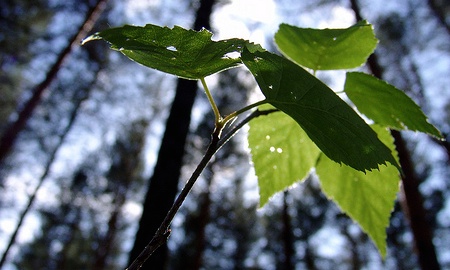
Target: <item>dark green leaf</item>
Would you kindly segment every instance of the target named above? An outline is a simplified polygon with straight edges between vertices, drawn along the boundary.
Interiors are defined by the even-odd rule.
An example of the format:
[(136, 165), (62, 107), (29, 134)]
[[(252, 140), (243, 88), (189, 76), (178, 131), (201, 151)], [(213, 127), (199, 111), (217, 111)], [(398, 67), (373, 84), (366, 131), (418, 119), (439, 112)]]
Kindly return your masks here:
[(288, 58), (302, 66), (316, 70), (350, 69), (360, 66), (365, 63), (367, 58), (374, 50), (377, 44), (377, 40), (375, 37), (372, 26), (365, 21), (362, 21), (346, 29), (319, 29), (301, 28), (285, 24), (281, 24), (278, 31), (275, 35), (275, 42), (282, 53)]
[(418, 105), (404, 93), (395, 87), (368, 74), (357, 72), (349, 72), (347, 76), (344, 89), (347, 95), (356, 106), (361, 113), (365, 115), (376, 123), (387, 127), (400, 130), (405, 129), (416, 131), (424, 132), (442, 139), (440, 132), (432, 125), (428, 122), (426, 117)]
[(119, 51), (131, 59), (145, 66), (188, 79), (200, 79), (223, 70), (238, 66), (241, 62), (238, 57), (232, 57), (231, 53), (240, 52), (242, 48), (247, 42), (241, 39), (232, 39), (217, 41), (211, 41), (212, 33), (205, 29), (199, 31), (187, 30), (177, 26), (173, 28), (163, 27), (149, 24), (144, 27), (126, 25), (122, 27), (109, 29), (98, 33), (85, 39), (83, 43), (93, 40), (99, 39), (103, 39), (111, 44), (111, 48)]
[(280, 56), (267, 52), (256, 51), (252, 53), (244, 49), (241, 59), (255, 77), (268, 102), (290, 116), (297, 122), (320, 149), (330, 158), (338, 163), (342, 162), (360, 171), (376, 169), (379, 164), (383, 164), (387, 161), (394, 165), (398, 166), (390, 151), (377, 137), (376, 133), (341, 99), (323, 83), (299, 66)]

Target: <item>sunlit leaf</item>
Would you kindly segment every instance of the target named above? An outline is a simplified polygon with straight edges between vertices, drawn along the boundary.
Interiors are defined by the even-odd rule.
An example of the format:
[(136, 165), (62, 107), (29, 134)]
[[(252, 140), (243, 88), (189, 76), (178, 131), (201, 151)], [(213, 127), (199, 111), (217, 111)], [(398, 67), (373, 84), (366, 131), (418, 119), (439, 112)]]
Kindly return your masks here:
[(337, 162), (346, 164), (361, 171), (376, 169), (379, 164), (383, 164), (387, 161), (398, 166), (390, 151), (377, 137), (376, 133), (358, 116), (356, 112), (323, 83), (299, 66), (288, 60), (272, 53), (256, 51), (252, 53), (244, 49), (241, 59), (255, 77), (268, 102), (293, 118), (302, 128), (314, 142), (328, 157)]
[(122, 27), (108, 29), (97, 33), (89, 37), (82, 42), (85, 43), (91, 40), (101, 39), (105, 40), (111, 44), (111, 48), (119, 51), (131, 59), (145, 66), (188, 79), (199, 79), (226, 69), (234, 67), (240, 64), (239, 54), (233, 56), (232, 53), (240, 52), (246, 41), (241, 39), (232, 39), (217, 41), (211, 41), (212, 33), (205, 29), (199, 31), (189, 30), (176, 26), (172, 28), (164, 27), (149, 24), (143, 27), (126, 25)]
[[(379, 171), (377, 170), (364, 174), (347, 166), (340, 166), (322, 154), (316, 168), (316, 172), (319, 177), (322, 189), (329, 199), (333, 200), (341, 209), (344, 212), (360, 225), (363, 230), (369, 235), (379, 250), (383, 258), (386, 254), (386, 229), (389, 224), (389, 220), (399, 188), (400, 179), (398, 170), (393, 166), (381, 166)], [(395, 148), (393, 142), (393, 138), (387, 130), (380, 127), (374, 127), (382, 141), (392, 150), (394, 155), (396, 156)]]
[(316, 70), (350, 69), (360, 66), (365, 63), (367, 58), (374, 50), (377, 44), (372, 25), (362, 21), (346, 29), (321, 29), (301, 28), (285, 24), (281, 24), (278, 31), (275, 35), (275, 42), (282, 53), (288, 58), (302, 66)]
[(260, 207), (264, 206), (272, 195), (287, 188), (297, 182), (304, 179), (315, 165), (317, 161), (320, 151), (317, 147), (295, 121), (290, 117), (282, 112), (276, 112), (265, 116), (261, 116), (251, 121), (248, 137), (249, 146), (251, 150), (252, 160), (258, 180), (260, 199)]
[(391, 128), (400, 130), (405, 129), (416, 131), (424, 132), (442, 139), (440, 132), (432, 125), (428, 122), (426, 117), (418, 105), (403, 92), (391, 85), (368, 74), (357, 72), (348, 72), (344, 89), (347, 95), (357, 107), (359, 111), (378, 124)]

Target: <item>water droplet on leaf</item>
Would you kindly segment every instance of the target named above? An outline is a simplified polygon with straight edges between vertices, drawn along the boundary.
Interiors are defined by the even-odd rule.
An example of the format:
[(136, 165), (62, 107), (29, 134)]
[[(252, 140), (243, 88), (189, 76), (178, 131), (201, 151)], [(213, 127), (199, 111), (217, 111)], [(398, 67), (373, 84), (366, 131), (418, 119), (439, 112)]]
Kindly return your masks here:
[(169, 46), (165, 48), (168, 50), (173, 51), (177, 51), (176, 47), (172, 46)]

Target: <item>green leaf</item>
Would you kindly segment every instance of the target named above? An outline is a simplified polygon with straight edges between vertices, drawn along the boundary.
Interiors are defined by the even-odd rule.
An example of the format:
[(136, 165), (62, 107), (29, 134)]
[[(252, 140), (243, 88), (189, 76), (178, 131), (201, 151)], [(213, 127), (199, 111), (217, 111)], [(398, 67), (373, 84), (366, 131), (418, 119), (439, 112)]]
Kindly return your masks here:
[(223, 70), (237, 66), (241, 63), (240, 59), (231, 57), (230, 53), (240, 52), (247, 41), (240, 39), (232, 39), (217, 41), (211, 41), (212, 33), (205, 29), (199, 31), (187, 30), (177, 26), (173, 28), (163, 27), (149, 24), (143, 27), (126, 25), (122, 27), (109, 29), (95, 34), (84, 40), (83, 44), (89, 41), (99, 39), (103, 39), (111, 44), (111, 48), (119, 51), (131, 59), (145, 66), (188, 79), (200, 79)]
[(241, 59), (255, 77), (268, 102), (293, 118), (302, 128), (319, 148), (330, 158), (338, 163), (342, 162), (358, 170), (364, 171), (378, 168), (378, 164), (383, 164), (387, 161), (398, 166), (390, 151), (377, 137), (376, 133), (358, 116), (356, 112), (323, 83), (299, 66), (280, 56), (267, 52), (256, 51), (252, 53), (244, 49)]
[[(400, 178), (399, 173), (395, 167), (391, 166), (386, 167), (382, 166), (379, 171), (374, 171), (364, 174), (347, 166), (339, 166), (323, 155), (322, 154), (316, 168), (316, 172), (320, 180), (322, 189), (329, 199), (333, 200), (341, 209), (344, 212), (360, 225), (363, 230), (369, 235), (384, 258), (386, 254), (386, 228), (388, 227), (390, 215), (394, 207), (394, 204), (399, 187)], [(393, 139), (390, 134), (386, 129), (379, 127), (374, 127), (377, 131), (380, 138), (392, 151), (396, 157), (396, 154)]]
[(275, 42), (282, 53), (288, 58), (300, 65), (315, 70), (325, 70), (348, 69), (354, 68), (360, 66), (365, 63), (367, 58), (374, 50), (378, 42), (374, 34), (373, 27), (365, 21), (361, 21), (356, 24), (346, 29), (319, 29), (301, 28), (285, 24), (281, 24), (275, 36)]
[(297, 182), (304, 179), (315, 165), (320, 152), (316, 145), (308, 138), (306, 134), (294, 120), (282, 112), (276, 112), (265, 116), (261, 116), (251, 121), (248, 137), (249, 146), (251, 150), (252, 160), (258, 180), (260, 199), (260, 207), (264, 206), (272, 195), (287, 188)]
[(436, 137), (441, 138), (443, 137), (436, 128), (428, 122), (426, 117), (418, 105), (402, 91), (389, 84), (370, 75), (358, 72), (348, 72), (344, 88), (347, 95), (356, 106), (361, 113), (365, 115), (376, 123), (387, 127), (399, 130), (406, 129), (427, 133)]

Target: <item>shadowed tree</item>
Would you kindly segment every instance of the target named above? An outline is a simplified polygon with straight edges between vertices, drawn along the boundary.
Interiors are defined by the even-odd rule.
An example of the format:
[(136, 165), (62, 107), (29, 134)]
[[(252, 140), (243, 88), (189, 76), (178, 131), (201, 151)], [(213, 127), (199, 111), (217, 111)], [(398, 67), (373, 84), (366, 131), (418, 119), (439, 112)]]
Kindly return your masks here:
[[(184, 208), (184, 223), (182, 227), (183, 233), (185, 239), (170, 257), (170, 269), (191, 269), (216, 268), (220, 265), (218, 261), (210, 258), (230, 257), (230, 265), (234, 264), (234, 269), (242, 269), (252, 240), (254, 240), (251, 231), (256, 218), (250, 221), (248, 217), (252, 216), (253, 208), (248, 209), (244, 207), (242, 199), (243, 193), (242, 172), (246, 172), (249, 164), (246, 155), (242, 153), (242, 145), (231, 139), (216, 155), (202, 174), (202, 183), (197, 185), (190, 195), (187, 204), (195, 204), (195, 209), (193, 206)], [(212, 90), (217, 106), (227, 114), (245, 105), (250, 87), (242, 80), (243, 70), (233, 69), (219, 74), (217, 86)], [(188, 161), (195, 160), (204, 150), (206, 140), (214, 128), (213, 124), (214, 114), (210, 110), (205, 115), (195, 131), (191, 136), (187, 158), (188, 165), (193, 165)], [(236, 249), (233, 255), (221, 253), (221, 249), (216, 247), (216, 239), (220, 238), (219, 234), (226, 238), (230, 238), (236, 241)], [(218, 180), (224, 171), (234, 171), (225, 180), (230, 188), (217, 190)], [(200, 96), (199, 101), (209, 106), (205, 96)], [(242, 218), (234, 218), (238, 215)]]
[[(142, 252), (161, 223), (169, 209), (173, 204), (177, 191), (186, 139), (189, 129), (191, 113), (195, 98), (197, 89), (197, 81), (191, 80), (179, 79), (175, 95), (169, 116), (166, 123), (166, 128), (162, 140), (157, 159), (143, 206), (143, 212), (139, 224), (139, 228), (136, 235), (134, 244), (129, 256), (129, 264)], [(199, 30), (203, 27), (210, 29), (210, 24), (209, 19), (214, 2), (213, 0), (201, 0), (200, 5), (197, 11), (194, 26), (194, 30)], [(143, 267), (145, 269), (164, 269), (167, 256), (167, 246), (163, 245), (149, 259)]]

